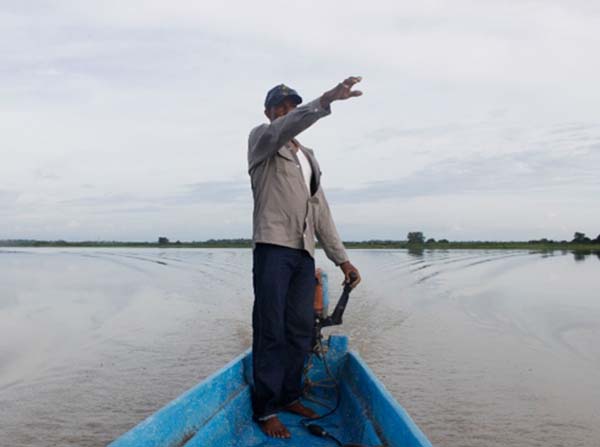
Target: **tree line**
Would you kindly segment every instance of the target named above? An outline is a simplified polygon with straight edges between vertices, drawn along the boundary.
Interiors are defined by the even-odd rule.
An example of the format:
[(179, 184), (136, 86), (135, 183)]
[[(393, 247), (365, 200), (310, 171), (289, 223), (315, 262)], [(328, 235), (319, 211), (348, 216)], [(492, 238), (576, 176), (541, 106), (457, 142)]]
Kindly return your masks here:
[[(600, 244), (600, 233), (595, 239), (591, 239), (581, 232), (575, 232), (573, 239), (569, 241), (567, 240), (556, 241), (548, 238), (543, 238), (536, 240), (530, 240), (526, 242), (529, 244)], [(441, 239), (436, 241), (434, 238), (430, 238), (426, 239), (423, 232), (417, 231), (407, 233), (407, 243), (410, 245), (424, 245), (437, 243), (438, 244), (444, 244), (451, 243), (446, 239)], [(488, 243), (494, 243), (496, 242), (490, 241)]]
[[(600, 245), (600, 234), (594, 239), (586, 236), (584, 232), (575, 232), (572, 241), (565, 240), (557, 241), (545, 238), (535, 240), (502, 242), (494, 241), (451, 241), (444, 239), (426, 238), (422, 231), (412, 231), (407, 233), (406, 240), (377, 239), (358, 241), (345, 241), (344, 244), (349, 248), (409, 248), (413, 247), (436, 248), (525, 248), (529, 246), (545, 248), (552, 247), (575, 247)], [(172, 241), (167, 237), (161, 236), (154, 242), (98, 241), (80, 241), (74, 242), (62, 240), (32, 240), (26, 239), (0, 240), (0, 247), (115, 247), (170, 247), (193, 248), (252, 248), (252, 240), (247, 238), (215, 239), (210, 239), (203, 241)]]

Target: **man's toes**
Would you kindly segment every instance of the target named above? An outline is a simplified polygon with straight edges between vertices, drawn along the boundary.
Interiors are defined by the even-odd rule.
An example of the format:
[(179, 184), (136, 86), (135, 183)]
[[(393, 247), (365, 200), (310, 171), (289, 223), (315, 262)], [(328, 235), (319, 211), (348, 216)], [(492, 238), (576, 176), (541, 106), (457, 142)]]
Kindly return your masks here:
[(291, 435), (287, 428), (281, 422), (277, 417), (275, 417), (258, 423), (263, 431), (266, 435), (271, 437), (280, 439), (285, 438), (290, 438)]
[(290, 433), (289, 432), (284, 426), (279, 426), (281, 427), (277, 427), (273, 432), (274, 432), (273, 436), (281, 439), (290, 437)]

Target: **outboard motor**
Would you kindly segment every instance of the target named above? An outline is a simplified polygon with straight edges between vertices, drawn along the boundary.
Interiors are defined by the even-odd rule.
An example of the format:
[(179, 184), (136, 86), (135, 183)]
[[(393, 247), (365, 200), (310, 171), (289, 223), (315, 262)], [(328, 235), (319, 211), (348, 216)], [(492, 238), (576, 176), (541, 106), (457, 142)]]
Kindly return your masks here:
[(356, 280), (356, 275), (353, 271), (350, 274), (351, 283), (345, 281), (343, 291), (338, 301), (332, 314), (328, 315), (328, 290), (327, 274), (320, 269), (316, 269), (316, 279), (317, 283), (314, 301), (315, 325), (314, 330), (313, 351), (323, 344), (321, 342), (323, 338), (322, 328), (337, 325), (341, 325), (343, 321), (343, 317), (349, 298), (352, 288), (350, 284)]

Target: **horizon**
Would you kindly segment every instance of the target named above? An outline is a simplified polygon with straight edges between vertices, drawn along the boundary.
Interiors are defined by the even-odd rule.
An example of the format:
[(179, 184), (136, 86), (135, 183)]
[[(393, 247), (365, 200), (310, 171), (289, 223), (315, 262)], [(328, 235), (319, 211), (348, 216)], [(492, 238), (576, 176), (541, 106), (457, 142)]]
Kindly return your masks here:
[[(0, 244), (9, 242), (58, 243), (76, 244), (80, 243), (103, 244), (117, 243), (118, 244), (150, 244), (165, 245), (188, 244), (218, 243), (237, 242), (252, 242), (251, 236), (243, 237), (221, 238), (212, 238), (201, 240), (183, 240), (174, 238), (172, 239), (167, 237), (167, 242), (158, 242), (162, 236), (151, 240), (104, 240), (98, 239), (92, 240), (54, 239), (32, 239), (26, 238), (0, 239)], [(540, 243), (574, 243), (574, 238), (562, 239), (557, 240), (544, 237), (535, 239), (523, 240), (488, 240), (466, 239), (460, 240), (454, 239), (450, 239), (443, 237), (437, 238), (424, 234), (425, 240), (433, 239), (435, 244), (444, 241), (451, 243), (529, 243), (533, 242)], [(382, 239), (372, 238), (370, 239), (354, 240), (346, 239), (342, 241), (349, 244), (356, 243), (408, 243), (408, 239)], [(596, 240), (600, 240), (600, 233), (596, 236), (589, 234), (581, 233), (586, 237), (590, 238), (593, 244)], [(574, 232), (574, 237), (578, 232)]]

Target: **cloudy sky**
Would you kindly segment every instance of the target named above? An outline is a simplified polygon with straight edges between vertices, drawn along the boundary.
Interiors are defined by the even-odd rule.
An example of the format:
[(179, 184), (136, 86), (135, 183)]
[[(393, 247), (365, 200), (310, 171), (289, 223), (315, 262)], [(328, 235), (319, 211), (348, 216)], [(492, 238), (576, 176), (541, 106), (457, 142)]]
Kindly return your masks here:
[(434, 238), (505, 240), (540, 238), (570, 239), (576, 230), (594, 237), (600, 233), (600, 4), (595, 1), (341, 1), (265, 2), (117, 0), (79, 1), (3, 0), (0, 6), (0, 239), (21, 238), (83, 240), (154, 240), (160, 235), (183, 240), (250, 236), (252, 203), (246, 166), (247, 136), (252, 127), (264, 121), (262, 103), (267, 89), (283, 81), (298, 90), (306, 100), (313, 99), (349, 75), (362, 75), (363, 97), (333, 104), (333, 113), (302, 134), (299, 140), (315, 150), (322, 166), (324, 187), (343, 238), (347, 240), (382, 238), (403, 239), (408, 231), (419, 230)]

